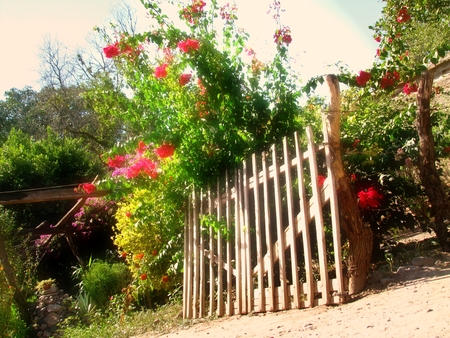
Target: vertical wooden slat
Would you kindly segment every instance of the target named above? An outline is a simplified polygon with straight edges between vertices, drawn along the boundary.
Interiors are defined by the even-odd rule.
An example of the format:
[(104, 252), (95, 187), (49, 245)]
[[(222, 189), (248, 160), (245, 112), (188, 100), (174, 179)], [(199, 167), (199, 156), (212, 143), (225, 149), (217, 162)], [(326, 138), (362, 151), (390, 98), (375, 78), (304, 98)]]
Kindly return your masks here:
[(262, 244), (261, 214), (260, 213), (259, 179), (259, 175), (256, 158), (255, 152), (252, 156), (252, 165), (253, 179), (254, 187), (253, 185), (254, 195), (254, 212), (255, 224), (256, 246), (257, 253), (256, 251), (258, 266), (258, 286), (257, 297), (259, 302), (258, 307), (259, 311), (265, 312), (265, 303), (264, 276), (264, 259)]
[(200, 306), (199, 314), (199, 318), (203, 318), (206, 314), (206, 269), (205, 265), (204, 244), (204, 237), (201, 226), (200, 221), (204, 213), (203, 208), (204, 210), (204, 192), (202, 191), (200, 192), (199, 209), (199, 217), (198, 230), (197, 230), (199, 238), (199, 254), (200, 276), (200, 282), (199, 286), (200, 290), (200, 294), (199, 297), (200, 301), (199, 308)]
[(243, 165), (243, 185), (244, 207), (244, 225), (245, 247), (245, 255), (246, 267), (245, 271), (246, 279), (246, 285), (245, 287), (247, 291), (247, 302), (246, 312), (248, 313), (252, 311), (254, 307), (254, 296), (253, 283), (252, 272), (253, 272), (251, 260), (251, 235), (252, 231), (250, 227), (250, 221), (249, 198), (249, 182), (248, 173), (247, 160), (244, 160)]
[[(209, 263), (209, 308), (208, 312), (209, 316), (212, 316), (215, 310), (215, 283), (214, 262), (213, 257), (215, 256), (214, 243), (214, 228), (210, 224), (209, 231), (209, 258), (210, 256)], [(212, 203), (211, 188), (209, 186), (207, 195), (208, 197), (208, 214), (213, 217), (214, 213)]]
[(292, 182), (291, 171), (291, 163), (288, 150), (287, 138), (285, 136), (283, 139), (283, 148), (285, 168), (286, 188), (286, 199), (288, 212), (288, 216), (289, 232), (288, 237), (291, 243), (290, 244), (291, 263), (292, 279), (293, 301), (293, 308), (299, 308), (299, 278), (297, 268), (298, 268), (297, 249), (296, 241), (297, 235), (297, 227), (294, 221)]
[(331, 169), (332, 165), (332, 156), (329, 143), (328, 131), (326, 125), (325, 116), (323, 116), (323, 129), (325, 149), (325, 153), (327, 168), (327, 189), (331, 189), (330, 198), (330, 205), (332, 225), (333, 241), (333, 246), (335, 262), (336, 276), (338, 288), (338, 292), (340, 303), (344, 302), (345, 300), (344, 278), (342, 269), (341, 238), (340, 228), (338, 199), (337, 195), (335, 178)]
[(277, 153), (275, 144), (272, 148), (272, 166), (274, 174), (274, 183), (275, 205), (276, 223), (278, 247), (279, 259), (278, 258), (279, 264), (280, 292), (280, 299), (279, 303), (281, 304), (279, 310), (283, 310), (288, 308), (288, 289), (286, 283), (286, 271), (285, 248), (285, 239), (283, 226), (282, 222), (281, 195), (279, 168), (277, 158)]
[[(222, 230), (217, 233), (217, 250), (218, 254), (217, 255), (218, 259), (217, 270), (217, 316), (224, 316), (224, 312), (223, 281), (223, 258), (222, 235)], [(216, 197), (217, 219), (218, 222), (222, 222), (222, 201), (220, 187), (220, 181), (218, 177), (217, 182), (217, 193)]]
[(270, 215), (269, 192), (269, 175), (267, 166), (266, 155), (264, 152), (262, 155), (262, 159), (264, 199), (265, 230), (266, 240), (267, 255), (269, 263), (267, 267), (268, 289), (269, 307), (269, 311), (275, 311), (275, 290), (274, 283), (273, 258), (273, 251), (271, 231)]
[(193, 217), (193, 255), (194, 253), (193, 262), (194, 266), (193, 287), (193, 318), (199, 318), (199, 305), (200, 301), (199, 297), (200, 289), (199, 291), (200, 281), (200, 272), (199, 249), (198, 226), (199, 213), (198, 210), (198, 199), (196, 194), (194, 190), (193, 195), (193, 210), (194, 208)]
[(294, 139), (296, 154), (296, 161), (298, 181), (298, 187), (300, 203), (300, 217), (299, 228), (302, 232), (303, 247), (305, 267), (306, 281), (307, 306), (313, 307), (314, 303), (314, 285), (312, 265), (311, 244), (309, 230), (309, 206), (307, 201), (304, 176), (303, 171), (303, 155), (301, 151), (299, 140), (297, 131), (294, 133)]
[(322, 294), (322, 298), (326, 304), (329, 304), (330, 298), (330, 290), (328, 280), (327, 266), (326, 247), (324, 225), (322, 210), (322, 202), (320, 197), (320, 193), (318, 189), (318, 171), (317, 167), (315, 146), (313, 138), (312, 127), (307, 127), (306, 131), (308, 144), (309, 157), (311, 180), (313, 195), (312, 199), (313, 201), (313, 212), (315, 216), (315, 220), (317, 240), (320, 271), (321, 280), (320, 281), (320, 290)]
[[(228, 266), (227, 273), (227, 315), (234, 315), (234, 307), (232, 294), (233, 278), (232, 255), (232, 243), (230, 238), (227, 242), (227, 268)], [(226, 192), (225, 190), (226, 198), (226, 212), (227, 232), (231, 233), (232, 220), (231, 219), (231, 193), (229, 183), (229, 178), (227, 170), (225, 174), (226, 180), (225, 184)]]
[(240, 200), (239, 177), (239, 172), (236, 168), (234, 178), (235, 200), (235, 213), (234, 217), (235, 221), (235, 253), (236, 275), (236, 300), (237, 304), (236, 308), (237, 314), (242, 314), (242, 262), (241, 239), (241, 227), (240, 206), (239, 204)]
[(184, 240), (184, 262), (183, 285), (183, 319), (190, 318), (190, 309), (191, 305), (190, 302), (191, 298), (191, 294), (189, 290), (191, 285), (190, 280), (190, 274), (192, 270), (190, 255), (190, 247), (191, 243), (190, 240), (191, 218), (192, 213), (190, 205), (190, 197), (187, 202), (187, 211), (185, 214)]

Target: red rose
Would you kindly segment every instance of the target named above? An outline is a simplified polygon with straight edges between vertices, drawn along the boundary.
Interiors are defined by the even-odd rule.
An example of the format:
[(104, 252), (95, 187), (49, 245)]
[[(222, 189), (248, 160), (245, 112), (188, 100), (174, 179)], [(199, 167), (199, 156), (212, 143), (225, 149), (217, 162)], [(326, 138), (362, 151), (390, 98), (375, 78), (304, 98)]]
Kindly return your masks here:
[(368, 82), (371, 77), (371, 74), (367, 72), (363, 71), (359, 71), (359, 75), (356, 78), (356, 82), (361, 86), (365, 86), (367, 82)]
[(406, 7), (402, 7), (399, 11), (396, 20), (397, 18), (397, 22), (402, 23), (409, 21), (411, 18), (410, 14), (408, 13), (408, 9)]

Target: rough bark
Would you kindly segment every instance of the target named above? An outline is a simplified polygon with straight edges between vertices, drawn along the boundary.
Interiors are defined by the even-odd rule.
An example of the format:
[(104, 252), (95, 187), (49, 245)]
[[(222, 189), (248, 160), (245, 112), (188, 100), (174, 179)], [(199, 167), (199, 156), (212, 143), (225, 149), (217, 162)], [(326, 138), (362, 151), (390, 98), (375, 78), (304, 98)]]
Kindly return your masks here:
[(420, 81), (417, 97), (418, 112), (417, 117), (417, 128), (419, 139), (419, 154), (418, 165), (422, 184), (429, 199), (434, 215), (434, 229), (440, 245), (443, 251), (449, 252), (450, 248), (448, 240), (448, 234), (446, 222), (450, 220), (450, 200), (446, 194), (438, 173), (435, 163), (434, 138), (433, 139), (430, 109), (430, 105), (433, 82), (433, 76), (428, 72), (423, 72)]
[(324, 119), (327, 127), (329, 141), (329, 145), (333, 153), (332, 171), (337, 185), (337, 190), (340, 214), (341, 218), (341, 226), (348, 241), (349, 247), (347, 264), (349, 279), (349, 295), (354, 294), (363, 290), (366, 284), (367, 275), (369, 270), (373, 243), (373, 235), (370, 227), (363, 223), (361, 215), (358, 206), (356, 197), (351, 187), (343, 166), (340, 150), (340, 92), (338, 78), (334, 75), (326, 75), (326, 81), (330, 90), (331, 98), (329, 110)]

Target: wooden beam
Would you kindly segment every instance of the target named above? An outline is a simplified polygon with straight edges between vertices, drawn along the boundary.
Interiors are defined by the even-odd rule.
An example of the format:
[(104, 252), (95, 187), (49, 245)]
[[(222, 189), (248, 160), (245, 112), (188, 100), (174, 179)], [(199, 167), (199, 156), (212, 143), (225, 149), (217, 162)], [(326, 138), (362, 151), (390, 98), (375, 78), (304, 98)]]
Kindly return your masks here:
[(54, 188), (49, 188), (26, 190), (6, 192), (0, 192), (0, 205), (22, 204), (29, 203), (44, 202), (64, 200), (76, 200), (84, 198), (89, 198), (102, 197), (107, 195), (112, 191), (108, 190), (101, 190), (93, 192), (89, 194), (74, 191), (74, 187), (58, 187)]

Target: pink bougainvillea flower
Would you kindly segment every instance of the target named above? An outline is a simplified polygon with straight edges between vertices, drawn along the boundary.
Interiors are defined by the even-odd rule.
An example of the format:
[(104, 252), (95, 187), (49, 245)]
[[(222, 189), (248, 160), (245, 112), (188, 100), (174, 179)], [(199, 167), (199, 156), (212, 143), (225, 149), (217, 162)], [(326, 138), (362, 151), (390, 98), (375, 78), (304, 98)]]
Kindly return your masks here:
[(148, 175), (148, 176), (152, 178), (156, 178), (158, 176), (157, 165), (156, 163), (144, 157), (140, 157), (134, 164), (129, 167), (126, 173), (126, 177), (129, 179), (135, 178), (140, 175), (138, 174), (144, 173)]
[(399, 11), (396, 18), (397, 22), (402, 23), (409, 21), (411, 18), (411, 17), (408, 11), (407, 7), (402, 7)]
[(116, 57), (116, 56), (120, 55), (121, 52), (119, 48), (119, 44), (117, 41), (116, 43), (109, 45), (103, 48), (103, 51), (105, 55), (105, 57), (110, 58)]
[(292, 42), (291, 31), (289, 27), (285, 26), (280, 29), (277, 29), (273, 37), (274, 38), (274, 42), (278, 45), (280, 45), (284, 42), (287, 46), (288, 45)]
[(383, 198), (383, 195), (376, 190), (375, 188), (371, 187), (367, 188), (369, 189), (362, 190), (358, 192), (358, 203), (360, 207), (364, 209), (373, 208), (378, 208), (381, 204), (380, 200)]
[(361, 86), (365, 86), (368, 81), (370, 80), (371, 76), (371, 74), (365, 71), (361, 71), (363, 70), (359, 71), (359, 75), (356, 78), (356, 82)]
[(403, 92), (407, 95), (410, 95), (408, 94), (416, 92), (418, 91), (418, 87), (416, 83), (410, 84), (409, 82), (405, 84), (403, 88)]
[(322, 187), (323, 186), (326, 179), (326, 177), (322, 175), (318, 175), (318, 187)]
[(158, 148), (154, 150), (157, 156), (163, 159), (164, 158), (170, 157), (173, 156), (175, 149), (176, 148), (172, 145), (168, 144), (163, 144)]
[(178, 42), (177, 46), (182, 52), (187, 53), (192, 50), (197, 50), (200, 48), (200, 44), (198, 40), (192, 39), (186, 39), (188, 40)]
[(117, 155), (113, 158), (108, 158), (107, 165), (111, 168), (120, 168), (124, 165), (125, 161), (125, 157), (123, 156)]
[(375, 39), (376, 42), (381, 42), (381, 37), (380, 36), (376, 36)]
[(91, 194), (91, 193), (96, 191), (96, 186), (93, 184), (89, 183), (79, 184), (79, 189), (80, 189), (86, 193), (87, 194)]
[(165, 63), (157, 67), (156, 68), (154, 72), (154, 76), (157, 78), (165, 78), (167, 75), (168, 74), (166, 69), (168, 66), (169, 65)]
[(192, 77), (192, 74), (182, 74), (179, 79), (179, 82), (181, 86), (184, 86), (189, 83)]

